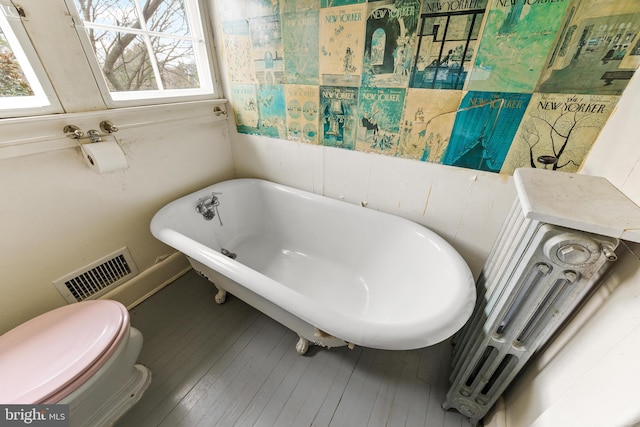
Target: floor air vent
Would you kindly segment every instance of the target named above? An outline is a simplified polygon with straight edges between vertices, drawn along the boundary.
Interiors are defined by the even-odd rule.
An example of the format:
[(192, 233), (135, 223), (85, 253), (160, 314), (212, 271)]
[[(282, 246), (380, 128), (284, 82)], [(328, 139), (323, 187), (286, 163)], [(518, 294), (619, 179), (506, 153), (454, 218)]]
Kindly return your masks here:
[(125, 247), (53, 282), (54, 285), (65, 299), (69, 303), (79, 302), (87, 299), (94, 299), (125, 282), (138, 274), (138, 270), (127, 248)]

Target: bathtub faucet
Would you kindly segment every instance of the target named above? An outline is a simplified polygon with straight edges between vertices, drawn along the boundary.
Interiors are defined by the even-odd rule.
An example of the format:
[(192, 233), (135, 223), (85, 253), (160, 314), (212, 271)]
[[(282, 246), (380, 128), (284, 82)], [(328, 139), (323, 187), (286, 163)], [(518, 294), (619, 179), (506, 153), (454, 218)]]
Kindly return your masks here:
[(218, 196), (220, 193), (213, 192), (210, 197), (200, 198), (196, 207), (196, 211), (202, 215), (205, 220), (212, 220), (217, 214), (222, 227), (222, 222), (218, 211), (218, 207), (220, 203)]

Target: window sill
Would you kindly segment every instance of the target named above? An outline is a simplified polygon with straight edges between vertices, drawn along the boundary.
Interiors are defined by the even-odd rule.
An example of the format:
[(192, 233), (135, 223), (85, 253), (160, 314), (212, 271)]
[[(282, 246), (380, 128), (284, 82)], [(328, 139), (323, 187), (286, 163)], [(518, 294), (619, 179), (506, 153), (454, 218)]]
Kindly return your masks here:
[(99, 129), (99, 123), (104, 120), (108, 120), (118, 127), (117, 137), (131, 136), (144, 128), (145, 133), (152, 132), (149, 127), (164, 128), (171, 126), (187, 126), (199, 124), (226, 121), (228, 114), (215, 114), (213, 108), (217, 107), (226, 112), (226, 99), (209, 100), (103, 110), (79, 113), (73, 113), (5, 119), (0, 119), (0, 159), (17, 157), (55, 150), (77, 147), (77, 140), (71, 139), (64, 134), (63, 129), (66, 125), (76, 125), (86, 134), (89, 129)]

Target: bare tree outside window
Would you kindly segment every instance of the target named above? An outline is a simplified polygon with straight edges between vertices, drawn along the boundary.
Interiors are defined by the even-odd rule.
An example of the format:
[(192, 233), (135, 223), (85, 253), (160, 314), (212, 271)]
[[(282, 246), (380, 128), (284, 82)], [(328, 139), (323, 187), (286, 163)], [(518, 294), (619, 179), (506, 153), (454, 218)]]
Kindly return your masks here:
[(194, 44), (202, 41), (191, 32), (185, 0), (74, 0), (83, 20), (90, 42), (110, 91), (114, 92), (180, 89), (192, 89), (201, 87)]

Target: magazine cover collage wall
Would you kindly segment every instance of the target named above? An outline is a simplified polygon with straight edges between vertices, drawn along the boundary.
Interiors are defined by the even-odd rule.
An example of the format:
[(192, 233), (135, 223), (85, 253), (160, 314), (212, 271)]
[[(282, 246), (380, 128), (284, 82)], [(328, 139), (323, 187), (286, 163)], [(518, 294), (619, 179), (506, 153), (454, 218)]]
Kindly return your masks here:
[(519, 167), (537, 167), (576, 172), (640, 63), (640, 2), (636, 0), (340, 0), (244, 0), (236, 2), (217, 2), (226, 67), (231, 87), (230, 97), (238, 132), (480, 170), (509, 174)]

